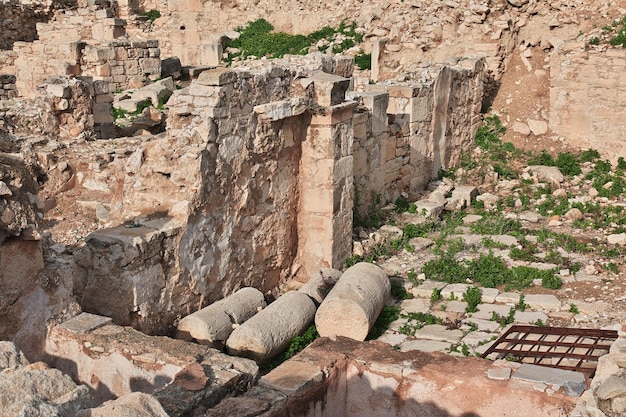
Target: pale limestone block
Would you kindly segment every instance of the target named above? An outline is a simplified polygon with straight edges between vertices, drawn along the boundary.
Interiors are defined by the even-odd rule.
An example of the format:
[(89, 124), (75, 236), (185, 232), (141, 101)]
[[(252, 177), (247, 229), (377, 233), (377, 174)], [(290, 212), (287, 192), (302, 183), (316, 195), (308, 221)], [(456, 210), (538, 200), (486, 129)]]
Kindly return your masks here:
[(319, 308), (315, 316), (315, 322), (320, 336), (330, 336), (334, 335), (350, 337), (356, 340), (364, 340), (390, 295), (390, 281), (382, 269), (375, 265), (367, 263), (359, 263), (346, 270)]

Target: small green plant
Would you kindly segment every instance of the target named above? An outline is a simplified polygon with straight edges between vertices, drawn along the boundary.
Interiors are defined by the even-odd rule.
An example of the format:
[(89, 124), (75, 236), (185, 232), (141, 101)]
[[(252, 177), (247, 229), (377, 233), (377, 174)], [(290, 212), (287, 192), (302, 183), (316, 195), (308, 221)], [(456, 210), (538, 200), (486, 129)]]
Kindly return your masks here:
[(463, 301), (467, 302), (466, 312), (470, 313), (478, 311), (477, 306), (481, 303), (482, 299), (482, 294), (479, 288), (474, 286), (469, 286), (466, 290), (462, 297)]
[(367, 54), (365, 53), (361, 50), (354, 58), (355, 60), (355, 64), (359, 69), (364, 70), (370, 70), (371, 68), (371, 54)]
[(437, 288), (434, 288), (431, 294), (430, 298), (430, 302), (433, 303), (437, 303), (435, 302), (442, 300), (441, 289)]
[(606, 269), (615, 274), (618, 274), (619, 272), (619, 268), (617, 264), (613, 262), (610, 262), (605, 265)]
[(564, 175), (568, 176), (572, 176), (577, 175), (581, 173), (581, 169), (577, 161), (575, 156), (569, 152), (559, 153), (556, 161), (556, 165), (562, 173)]
[(395, 282), (391, 282), (391, 296), (396, 299), (401, 300), (410, 299), (414, 298), (412, 294), (406, 291), (406, 289), (399, 283)]
[(461, 347), (461, 353), (466, 357), (470, 355), (469, 348), (467, 344), (463, 343)]
[(415, 285), (418, 283), (417, 278), (418, 275), (414, 268), (411, 268), (407, 275), (407, 279)]
[(537, 319), (537, 320), (534, 324), (539, 327), (545, 327), (545, 323), (540, 319)]
[(544, 288), (555, 289), (560, 289), (562, 285), (562, 281), (561, 278), (552, 273), (551, 275), (547, 275), (542, 277), (542, 282), (541, 280), (542, 285)]
[(400, 317), (400, 307), (396, 306), (384, 306), (378, 318), (374, 324), (367, 337), (367, 340), (372, 340), (376, 339), (382, 335), (388, 328), (390, 323), (396, 320)]
[(522, 294), (520, 294), (518, 303), (515, 305), (515, 309), (520, 311), (523, 312), (527, 309), (526, 308), (530, 307), (529, 305), (525, 303), (524, 295)]
[(147, 17), (150, 22), (151, 23), (152, 23), (161, 16), (161, 15), (160, 11), (152, 9), (153, 10), (146, 11), (139, 14), (142, 16), (143, 16)]
[(438, 324), (442, 324), (442, 320), (440, 318), (436, 317), (429, 313), (411, 312), (412, 313), (401, 314), (400, 317), (407, 319), (407, 322), (398, 329), (399, 333), (407, 335), (414, 336), (416, 331), (420, 329), (426, 325)]
[(570, 313), (579, 314), (580, 312), (578, 308), (575, 304), (571, 303), (570, 306), (569, 311)]
[(454, 293), (452, 290), (448, 298), (449, 302), (450, 301), (458, 300), (458, 298)]
[(470, 331), (473, 332), (478, 330), (478, 325), (472, 322), (469, 322), (468, 324), (470, 327)]
[(263, 366), (264, 369), (272, 369), (274, 368), (283, 362), (291, 358), (297, 354), (319, 337), (319, 333), (317, 332), (316, 328), (313, 324), (301, 335), (297, 335), (292, 338), (286, 350), (276, 358)]

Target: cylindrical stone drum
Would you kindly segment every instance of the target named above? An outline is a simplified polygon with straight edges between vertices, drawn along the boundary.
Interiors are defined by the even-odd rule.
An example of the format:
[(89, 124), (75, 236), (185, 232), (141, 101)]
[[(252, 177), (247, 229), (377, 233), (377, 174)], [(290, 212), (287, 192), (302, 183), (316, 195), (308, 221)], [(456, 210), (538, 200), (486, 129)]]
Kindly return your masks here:
[(246, 357), (261, 363), (269, 360), (276, 356), (284, 350), (295, 335), (302, 334), (313, 321), (316, 309), (315, 304), (308, 295), (297, 291), (293, 291), (284, 294), (266, 308), (234, 330), (226, 342), (227, 352), (232, 355)]
[(199, 343), (220, 349), (224, 347), (224, 343), (233, 330), (234, 325), (240, 325), (266, 306), (263, 294), (258, 289), (247, 287), (239, 290), (229, 296), (183, 318), (177, 326), (177, 338), (190, 341), (195, 340)]
[(319, 336), (345, 336), (356, 340), (363, 341), (374, 324), (390, 295), (391, 286), (388, 277), (380, 267), (370, 263), (359, 263), (346, 270), (319, 307), (315, 317), (315, 322)]

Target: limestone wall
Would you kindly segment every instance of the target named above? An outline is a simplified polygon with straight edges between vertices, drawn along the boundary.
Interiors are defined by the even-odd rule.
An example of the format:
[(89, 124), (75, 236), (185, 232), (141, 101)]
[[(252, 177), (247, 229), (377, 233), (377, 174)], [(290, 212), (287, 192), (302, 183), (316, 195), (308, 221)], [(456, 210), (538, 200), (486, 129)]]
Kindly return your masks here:
[(159, 44), (157, 40), (142, 41), (125, 38), (121, 38), (109, 42), (86, 46), (82, 58), (81, 72), (83, 76), (90, 76), (95, 80), (103, 80), (108, 82), (110, 92), (132, 88), (139, 88), (147, 84), (150, 80), (154, 80), (160, 76), (161, 68)]
[(418, 191), (432, 178), (437, 176), (439, 169), (457, 165), (463, 152), (468, 152), (473, 144), (473, 139), (480, 122), (480, 109), (482, 104), (486, 74), (484, 58), (470, 58), (458, 62), (453, 66), (433, 66), (424, 70), (419, 81), (391, 81), (366, 86), (367, 92), (357, 92), (352, 94), (364, 103), (364, 109), (355, 115), (354, 122), (355, 139), (354, 143), (355, 181), (360, 210), (366, 210), (372, 206), (376, 200), (393, 201), (402, 193)]
[[(474, 60), (475, 68), (450, 67), (434, 68), (430, 82), (380, 86), (390, 92), (362, 92), (346, 95), (351, 80), (336, 74), (350, 75), (352, 60), (315, 54), (236, 69), (216, 69), (203, 72), (189, 87), (175, 91), (167, 104), (169, 108), (167, 133), (149, 140), (129, 139), (127, 148), (117, 143), (115, 149), (102, 150), (102, 164), (83, 162), (72, 167), (76, 173), (75, 188), (103, 206), (94, 215), (114, 226), (130, 219), (135, 228), (119, 227), (92, 234), (75, 257), (81, 268), (77, 281), (85, 284), (79, 295), (86, 310), (112, 316), (118, 324), (130, 324), (150, 333), (164, 333), (176, 319), (224, 297), (242, 286), (252, 286), (268, 293), (294, 275), (312, 276), (321, 267), (340, 268), (351, 252), (355, 192), (391, 200), (403, 192), (415, 191), (433, 176), (435, 163), (445, 166), (460, 157), (461, 141), (471, 142), (472, 132), (466, 132), (479, 112), (483, 60)], [(109, 94), (94, 82), (97, 98)], [(439, 148), (435, 150), (433, 137), (439, 137)], [(116, 288), (103, 296), (102, 288)], [(425, 150), (417, 149), (415, 143), (424, 143)], [(468, 107), (454, 113), (455, 105)]]
[(626, 155), (626, 143), (623, 139), (623, 134), (626, 129), (626, 117), (623, 109), (626, 104), (626, 48), (609, 48), (604, 51), (595, 49), (586, 49), (577, 43), (568, 43), (556, 50), (550, 61), (550, 113), (549, 128), (557, 135), (567, 138), (568, 143), (585, 148), (593, 148), (612, 159)]

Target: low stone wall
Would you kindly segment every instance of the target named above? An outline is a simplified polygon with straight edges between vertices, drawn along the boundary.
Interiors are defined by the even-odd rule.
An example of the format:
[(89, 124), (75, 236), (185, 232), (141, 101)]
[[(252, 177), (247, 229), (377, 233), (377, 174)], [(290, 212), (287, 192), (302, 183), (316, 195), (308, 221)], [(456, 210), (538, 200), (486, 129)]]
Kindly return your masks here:
[(380, 342), (357, 342), (348, 338), (338, 337), (333, 341), (321, 337), (299, 354), (262, 377), (257, 385), (240, 398), (224, 399), (220, 404), (206, 412), (205, 417), (216, 417), (226, 415), (240, 415), (266, 417), (336, 416), (357, 417), (427, 416), (440, 417), (475, 416), (499, 416), (506, 409), (507, 416), (566, 417), (565, 410), (571, 409), (573, 400), (560, 393), (549, 395), (535, 391), (530, 386), (516, 385), (510, 381), (496, 381), (488, 379), (486, 374), (491, 362), (475, 358), (454, 357), (439, 353), (393, 351), (387, 344)]
[(560, 46), (551, 57), (550, 64), (550, 115), (549, 126), (553, 133), (566, 138), (571, 145), (597, 149), (601, 154), (613, 159), (626, 155), (626, 143), (623, 139), (623, 133), (626, 129), (626, 114), (624, 110), (626, 103), (626, 49), (618, 47), (604, 50), (585, 48), (582, 43), (572, 42)]
[(47, 362), (69, 375), (75, 380), (89, 386), (97, 403), (133, 392), (149, 393), (158, 400), (169, 416), (178, 417), (193, 415), (194, 410), (213, 406), (224, 397), (239, 395), (257, 380), (258, 366), (248, 359), (230, 357), (214, 349), (188, 342), (162, 337), (151, 337), (132, 329), (112, 325), (110, 318), (83, 313), (59, 325), (52, 327), (46, 340)]

